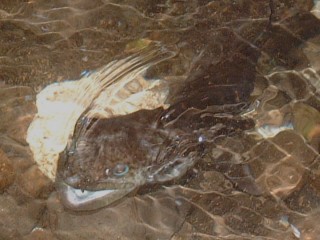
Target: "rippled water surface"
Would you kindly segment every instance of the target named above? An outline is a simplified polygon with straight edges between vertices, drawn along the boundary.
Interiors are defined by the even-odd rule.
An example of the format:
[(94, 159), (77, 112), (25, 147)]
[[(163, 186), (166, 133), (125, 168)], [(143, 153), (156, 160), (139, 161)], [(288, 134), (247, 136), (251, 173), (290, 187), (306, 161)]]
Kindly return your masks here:
[[(192, 0), (188, 1), (138, 0), (127, 1), (97, 0), (52, 1), (2, 0), (0, 6), (0, 239), (305, 239), (320, 239), (320, 112), (320, 72), (320, 2), (305, 0), (237, 0)], [(62, 203), (63, 195), (59, 195), (54, 179), (47, 177), (36, 163), (26, 140), (28, 128), (37, 112), (36, 95), (49, 84), (77, 79), (106, 65), (112, 60), (130, 56), (134, 50), (149, 42), (159, 42), (173, 51), (176, 55), (154, 66), (144, 73), (144, 78), (165, 81), (170, 87), (168, 102), (176, 110), (165, 115), (164, 126), (181, 115), (181, 122), (172, 125), (174, 130), (195, 132), (197, 141), (204, 144), (204, 148), (187, 150), (187, 154), (197, 151), (197, 160), (185, 175), (164, 184), (142, 186), (108, 206), (88, 211), (70, 208)], [(140, 126), (148, 121), (138, 114), (116, 119), (105, 126), (131, 126), (140, 133), (130, 141), (148, 140), (149, 135)], [(184, 113), (190, 110), (200, 112), (213, 106), (219, 109), (214, 122), (206, 120), (208, 113), (198, 115), (201, 121)], [(122, 156), (133, 156), (137, 151), (129, 141), (125, 145), (118, 139), (110, 144), (121, 146)], [(119, 133), (111, 128), (108, 134)], [(227, 131), (216, 131), (220, 126)], [(230, 105), (238, 107), (231, 111)]]

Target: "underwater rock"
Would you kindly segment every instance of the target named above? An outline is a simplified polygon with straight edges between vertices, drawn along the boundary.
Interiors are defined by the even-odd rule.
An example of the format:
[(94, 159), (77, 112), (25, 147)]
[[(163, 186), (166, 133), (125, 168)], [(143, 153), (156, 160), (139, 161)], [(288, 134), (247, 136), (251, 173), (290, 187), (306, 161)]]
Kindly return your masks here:
[(0, 217), (0, 239), (24, 239), (23, 237), (31, 233), (36, 227), (39, 223), (39, 218), (42, 214), (44, 210), (45, 205), (36, 201), (32, 201), (28, 202), (18, 203), (15, 198), (7, 194), (2, 194), (0, 197), (1, 206)]
[(26, 145), (26, 133), (29, 126), (34, 116), (36, 109), (34, 102), (34, 97), (35, 93), (30, 87), (20, 86), (7, 86), (5, 85), (0, 87), (0, 109), (1, 117), (0, 128), (0, 132), (7, 134), (7, 136), (24, 145)]
[(295, 103), (293, 107), (293, 126), (295, 130), (305, 137), (306, 140), (310, 142), (311, 140), (320, 136), (320, 112), (316, 109), (308, 105), (301, 103)]
[(35, 198), (46, 198), (48, 195), (53, 189), (53, 183), (40, 171), (38, 167), (34, 165), (34, 166), (30, 167), (27, 171), (21, 174), (18, 178), (18, 184), (22, 190), (22, 191)]
[(11, 162), (3, 151), (0, 148), (0, 192), (4, 191), (6, 188), (12, 184), (15, 178), (15, 173), (14, 168)]

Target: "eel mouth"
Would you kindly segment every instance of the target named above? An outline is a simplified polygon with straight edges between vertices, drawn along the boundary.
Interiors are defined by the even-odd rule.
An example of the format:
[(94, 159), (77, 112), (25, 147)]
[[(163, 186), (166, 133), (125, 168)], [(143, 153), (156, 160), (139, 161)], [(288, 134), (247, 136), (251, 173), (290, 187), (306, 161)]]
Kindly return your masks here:
[(137, 188), (135, 187), (125, 189), (115, 190), (109, 190), (91, 191), (78, 189), (66, 184), (62, 181), (56, 182), (56, 186), (58, 190), (60, 199), (64, 206), (70, 210), (83, 211), (90, 211), (102, 208), (110, 205), (116, 202), (135, 190)]

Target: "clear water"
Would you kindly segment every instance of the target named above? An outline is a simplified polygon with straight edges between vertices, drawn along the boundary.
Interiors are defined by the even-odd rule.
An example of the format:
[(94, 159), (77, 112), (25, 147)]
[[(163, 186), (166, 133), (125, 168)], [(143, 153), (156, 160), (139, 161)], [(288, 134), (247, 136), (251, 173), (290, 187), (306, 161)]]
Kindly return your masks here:
[[(318, 4), (313, 1), (199, 1), (109, 1), (105, 0), (85, 1), (4, 1), (0, 2), (0, 221), (0, 239), (319, 239), (320, 195), (320, 170), (319, 146), (320, 122), (319, 79), (320, 25)], [(242, 115), (255, 119), (256, 129), (217, 139), (214, 146), (194, 167), (189, 174), (173, 183), (134, 192), (108, 207), (93, 211), (72, 211), (63, 205), (52, 181), (43, 175), (35, 163), (26, 140), (27, 129), (37, 110), (35, 104), (36, 94), (51, 83), (80, 78), (84, 71), (94, 70), (109, 63), (115, 56), (130, 55), (130, 49), (137, 47), (142, 39), (155, 40), (174, 48), (178, 55), (158, 65), (147, 72), (147, 77), (181, 82), (186, 86), (183, 92), (184, 96), (196, 99), (207, 99), (214, 94), (214, 99), (222, 104), (230, 101), (222, 86), (236, 85), (232, 94), (238, 94), (240, 99), (248, 94), (251, 105), (242, 110)], [(172, 94), (170, 101), (179, 101), (182, 95)], [(215, 90), (209, 91), (213, 85), (219, 87)], [(190, 101), (191, 107), (199, 105)]]

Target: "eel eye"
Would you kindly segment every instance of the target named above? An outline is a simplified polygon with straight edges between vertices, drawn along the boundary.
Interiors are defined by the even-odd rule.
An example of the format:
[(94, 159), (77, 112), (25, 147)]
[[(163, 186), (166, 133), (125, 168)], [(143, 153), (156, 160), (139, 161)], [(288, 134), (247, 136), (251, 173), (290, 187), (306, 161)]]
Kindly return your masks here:
[(121, 177), (127, 174), (129, 170), (129, 166), (123, 163), (121, 163), (117, 164), (113, 169), (112, 172), (115, 176), (120, 177)]

